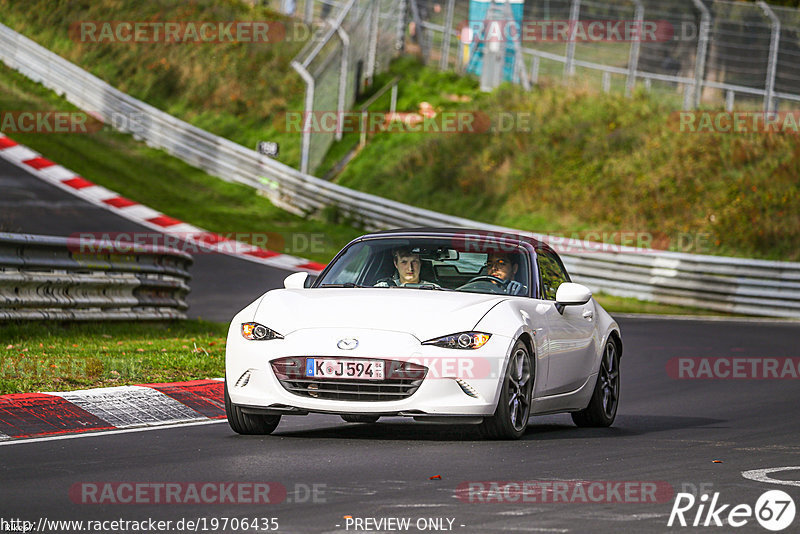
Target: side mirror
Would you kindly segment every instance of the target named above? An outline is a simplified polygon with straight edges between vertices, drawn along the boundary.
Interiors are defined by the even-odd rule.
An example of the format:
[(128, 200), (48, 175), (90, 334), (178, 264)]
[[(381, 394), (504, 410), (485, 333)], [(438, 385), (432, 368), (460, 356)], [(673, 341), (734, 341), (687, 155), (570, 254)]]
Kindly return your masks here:
[(305, 282), (309, 275), (307, 272), (297, 272), (287, 276), (284, 280), (284, 287), (288, 289), (303, 289), (305, 286)]
[(580, 305), (585, 304), (592, 298), (592, 293), (590, 289), (584, 285), (568, 282), (564, 282), (558, 287), (556, 295), (556, 305), (561, 313), (563, 310), (566, 305)]

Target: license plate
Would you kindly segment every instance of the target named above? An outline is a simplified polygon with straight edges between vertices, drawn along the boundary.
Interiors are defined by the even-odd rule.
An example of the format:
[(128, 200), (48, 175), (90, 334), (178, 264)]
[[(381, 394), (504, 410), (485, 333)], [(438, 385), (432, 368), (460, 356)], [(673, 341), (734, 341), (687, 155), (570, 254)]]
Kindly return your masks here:
[(306, 376), (317, 378), (344, 379), (384, 380), (384, 361), (355, 360), (311, 358), (307, 358), (306, 363)]

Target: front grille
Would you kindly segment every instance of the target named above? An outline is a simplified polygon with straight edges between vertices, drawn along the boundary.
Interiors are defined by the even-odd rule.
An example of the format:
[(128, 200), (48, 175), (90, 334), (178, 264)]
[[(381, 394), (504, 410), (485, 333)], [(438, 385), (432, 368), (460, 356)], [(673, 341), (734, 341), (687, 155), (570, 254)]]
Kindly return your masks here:
[[(417, 391), (428, 371), (427, 367), (413, 363), (394, 360), (384, 360), (384, 380), (337, 379), (310, 377), (305, 376), (306, 357), (290, 357), (271, 361), (272, 368), (282, 386), (291, 393), (301, 397), (348, 401), (393, 401), (407, 398)], [(366, 362), (374, 359), (352, 358), (341, 358), (349, 360), (362, 360)], [(332, 356), (324, 359), (338, 359)]]

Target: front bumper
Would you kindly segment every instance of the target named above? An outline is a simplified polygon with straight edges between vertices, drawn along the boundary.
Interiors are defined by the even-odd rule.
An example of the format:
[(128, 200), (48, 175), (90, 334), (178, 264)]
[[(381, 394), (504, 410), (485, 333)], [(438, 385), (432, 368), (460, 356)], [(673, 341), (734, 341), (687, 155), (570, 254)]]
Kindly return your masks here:
[[(420, 417), (427, 416), (488, 416), (494, 412), (506, 363), (514, 340), (495, 334), (481, 349), (469, 350), (450, 349), (421, 344), (419, 340), (410, 334), (385, 330), (347, 329), (308, 329), (295, 331), (283, 339), (264, 341), (250, 341), (240, 337), (238, 324), (233, 324), (229, 334), (226, 355), (226, 375), (231, 401), (256, 413), (259, 409), (288, 414), (318, 413), (396, 415)], [(398, 360), (424, 365), (428, 370), (415, 392), (408, 397), (396, 400), (365, 401), (325, 399), (299, 395), (286, 390), (273, 370), (270, 362), (285, 357), (310, 357)], [(345, 337), (358, 339), (358, 346), (352, 350), (337, 349), (337, 342)]]

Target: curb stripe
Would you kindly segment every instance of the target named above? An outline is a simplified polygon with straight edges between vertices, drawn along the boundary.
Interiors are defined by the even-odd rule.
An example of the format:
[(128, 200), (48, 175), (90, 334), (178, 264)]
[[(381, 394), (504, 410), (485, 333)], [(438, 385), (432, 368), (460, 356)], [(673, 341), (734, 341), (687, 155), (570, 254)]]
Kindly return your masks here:
[(173, 226), (182, 223), (182, 221), (170, 217), (165, 215), (161, 215), (146, 220), (150, 222), (159, 226), (166, 227)]
[(11, 139), (7, 137), (0, 137), (0, 149), (5, 149), (17, 145), (17, 143)]
[(325, 265), (320, 263), (314, 262), (309, 262), (298, 266), (299, 268), (317, 271), (321, 271), (327, 266)]
[(0, 397), (0, 431), (11, 438), (35, 435), (46, 435), (114, 428), (108, 422), (61, 398), (49, 395), (36, 393), (7, 395)]
[(303, 258), (258, 247), (245, 243), (227, 239), (213, 232), (193, 226), (124, 197), (115, 192), (100, 186), (55, 163), (0, 133), (0, 156), (14, 164), (24, 168), (27, 172), (93, 204), (114, 212), (126, 219), (163, 233), (173, 235), (188, 243), (206, 247), (219, 253), (258, 263), (291, 271), (306, 271), (317, 275), (326, 265)]
[(151, 388), (139, 386), (119, 386), (121, 387), (102, 388), (80, 392), (52, 393), (82, 408), (88, 412), (110, 423), (114, 428), (127, 428), (138, 426), (195, 420), (202, 417), (199, 413), (171, 398)]
[(38, 170), (55, 165), (55, 163), (41, 156), (36, 157), (28, 160), (23, 161), (23, 163)]
[(221, 378), (182, 382), (146, 384), (64, 392), (15, 394), (0, 396), (0, 442), (17, 439), (51, 435), (115, 430), (128, 428), (169, 425), (225, 419), (224, 398), (224, 382)]
[(279, 253), (264, 249), (257, 249), (245, 253), (246, 255), (255, 257), (260, 258), (270, 258), (275, 257), (281, 255)]
[(206, 380), (173, 384), (147, 384), (146, 386), (154, 389), (190, 407), (205, 416), (211, 419), (226, 418), (223, 399), (224, 395), (224, 383), (219, 381)]
[(126, 198), (119, 196), (103, 200), (103, 202), (113, 207), (118, 208), (122, 208), (132, 206), (137, 204), (137, 203)]
[(80, 189), (96, 185), (80, 176), (76, 176), (76, 177), (62, 181), (62, 183), (72, 188), (76, 189)]

